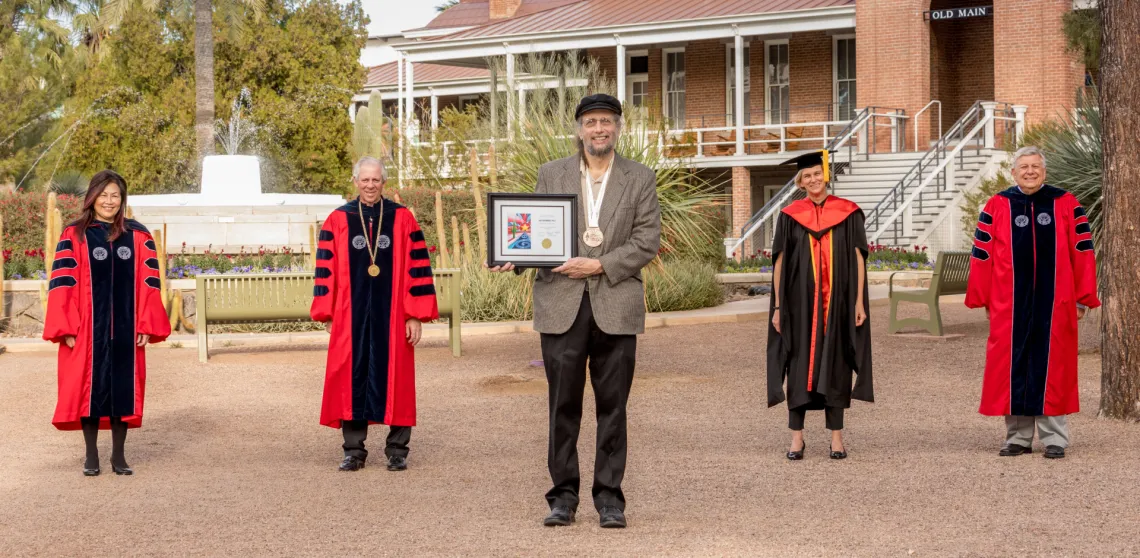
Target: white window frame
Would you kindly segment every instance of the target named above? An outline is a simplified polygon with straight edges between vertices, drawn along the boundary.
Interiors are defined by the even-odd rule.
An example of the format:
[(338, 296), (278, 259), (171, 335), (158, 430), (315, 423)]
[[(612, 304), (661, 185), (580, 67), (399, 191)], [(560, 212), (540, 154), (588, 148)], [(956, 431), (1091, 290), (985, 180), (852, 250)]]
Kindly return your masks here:
[[(637, 57), (649, 57), (649, 51), (645, 49), (640, 50), (627, 50), (626, 55), (626, 63), (625, 68), (627, 69), (626, 82), (626, 98), (632, 106), (633, 92), (633, 83), (648, 83), (648, 70), (644, 73), (632, 73), (632, 58)], [(648, 104), (648, 88), (646, 94), (646, 107)]]
[(788, 59), (789, 69), (789, 81), (788, 86), (790, 91), (790, 45), (788, 39), (773, 39), (764, 41), (764, 80), (765, 84), (764, 88), (765, 124), (772, 125), (771, 118), (772, 112), (771, 101), (769, 90), (772, 84), (770, 83), (768, 70), (770, 65), (770, 46), (783, 45), (788, 46), (789, 61)]
[[(734, 43), (725, 43), (725, 50), (726, 54), (725, 63), (726, 87), (726, 116), (730, 115), (733, 117), (727, 122), (726, 126), (735, 126), (735, 99), (732, 91), (735, 84), (735, 75), (732, 69), (734, 63), (733, 56)], [(751, 45), (750, 41), (744, 41), (744, 47), (746, 54), (744, 61), (744, 67), (747, 72), (745, 84), (745, 92), (751, 95)], [(751, 121), (750, 99), (745, 99), (745, 112)], [(744, 125), (751, 124), (747, 120)]]
[[(838, 67), (838, 54), (839, 56), (838, 42), (842, 40), (856, 40), (856, 34), (845, 34), (843, 35), (837, 35), (833, 36), (833, 50), (832, 54), (833, 66), (833, 105), (836, 111), (834, 117), (838, 120), (840, 116), (839, 113), (839, 88)], [(855, 77), (844, 81), (849, 81), (853, 83), (857, 93), (857, 71)], [(851, 106), (852, 117), (856, 111), (856, 106)]]
[[(668, 109), (669, 105), (668, 100), (668, 55), (674, 53), (686, 53), (685, 47), (662, 48), (662, 75), (661, 79), (662, 85), (662, 115), (668, 123), (671, 117), (668, 113)], [(687, 102), (687, 87), (688, 81), (687, 70), (688, 62), (686, 56), (686, 104)]]
[(464, 107), (464, 102), (472, 102), (472, 104), (478, 104), (481, 95), (475, 94), (471, 95), (459, 95), (457, 100), (458, 106), (461, 112)]

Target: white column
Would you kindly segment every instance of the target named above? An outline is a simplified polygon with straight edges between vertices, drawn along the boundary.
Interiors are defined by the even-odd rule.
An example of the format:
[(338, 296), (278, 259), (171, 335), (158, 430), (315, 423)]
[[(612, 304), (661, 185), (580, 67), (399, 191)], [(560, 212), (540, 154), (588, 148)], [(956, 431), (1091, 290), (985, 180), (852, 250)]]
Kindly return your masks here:
[(407, 100), (405, 106), (407, 112), (406, 119), (410, 130), (411, 123), (415, 118), (414, 83), (414, 65), (408, 61), (406, 69), (407, 78), (405, 83)]
[(986, 122), (984, 129), (984, 140), (983, 147), (987, 149), (993, 149), (995, 141), (994, 118), (997, 102), (983, 102), (982, 105)]
[(349, 110), (348, 109), (350, 120), (350, 122), (355, 123), (355, 120), (357, 112), (357, 106), (354, 100), (350, 99)]
[(507, 117), (508, 139), (513, 139), (514, 124), (516, 116), (516, 104), (514, 100), (515, 94), (515, 64), (514, 55), (508, 51), (506, 55), (507, 89), (508, 93), (507, 97)]
[(403, 87), (404, 79), (404, 65), (403, 56), (398, 53), (397, 64), (398, 73), (397, 96), (397, 132), (395, 136), (396, 146), (396, 152), (394, 155), (398, 168), (402, 170), (404, 167), (404, 107)]
[(1016, 121), (1015, 126), (1015, 143), (1020, 144), (1022, 138), (1025, 130), (1026, 122), (1025, 118), (1028, 107), (1025, 105), (1015, 105), (1012, 107), (1015, 114)]
[(626, 76), (627, 72), (626, 63), (626, 48), (620, 41), (620, 37), (614, 35), (617, 42), (617, 97), (624, 107), (626, 100)]
[(735, 50), (735, 85), (734, 114), (735, 118), (736, 156), (745, 156), (744, 129), (744, 66), (745, 62), (744, 55), (744, 39), (735, 28), (734, 46)]
[(526, 89), (521, 87), (518, 91), (518, 116), (520, 125), (525, 125), (526, 121)]
[(433, 90), (429, 89), (431, 97), (431, 126), (433, 130), (437, 129), (439, 125), (438, 97)]

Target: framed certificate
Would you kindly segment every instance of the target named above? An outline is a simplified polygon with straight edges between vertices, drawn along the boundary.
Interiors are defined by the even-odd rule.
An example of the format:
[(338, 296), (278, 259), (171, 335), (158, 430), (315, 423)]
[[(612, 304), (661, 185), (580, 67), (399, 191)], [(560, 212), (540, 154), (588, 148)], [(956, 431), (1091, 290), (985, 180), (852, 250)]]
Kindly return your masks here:
[(577, 194), (546, 194), (488, 193), (488, 266), (493, 267), (511, 263), (518, 267), (556, 267), (577, 256), (578, 251), (577, 232)]

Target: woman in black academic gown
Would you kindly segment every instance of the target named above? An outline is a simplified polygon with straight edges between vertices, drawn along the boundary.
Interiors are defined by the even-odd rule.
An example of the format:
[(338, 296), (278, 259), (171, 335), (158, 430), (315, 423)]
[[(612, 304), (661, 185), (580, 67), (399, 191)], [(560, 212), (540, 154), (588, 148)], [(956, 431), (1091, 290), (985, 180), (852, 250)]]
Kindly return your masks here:
[[(808, 196), (786, 206), (778, 217), (772, 251), (774, 266), (767, 353), (769, 407), (787, 400), (792, 442), (786, 457), (791, 460), (803, 459), (805, 445), (802, 430), (807, 410), (824, 410), (827, 429), (832, 430), (830, 455), (833, 460), (847, 457), (842, 435), (844, 410), (849, 407), (852, 398), (873, 402), (870, 331), (865, 263), (867, 244), (863, 213), (853, 202), (827, 194), (829, 168), (827, 151), (816, 151), (789, 161), (797, 164), (796, 184)], [(857, 375), (852, 389), (852, 374)]]

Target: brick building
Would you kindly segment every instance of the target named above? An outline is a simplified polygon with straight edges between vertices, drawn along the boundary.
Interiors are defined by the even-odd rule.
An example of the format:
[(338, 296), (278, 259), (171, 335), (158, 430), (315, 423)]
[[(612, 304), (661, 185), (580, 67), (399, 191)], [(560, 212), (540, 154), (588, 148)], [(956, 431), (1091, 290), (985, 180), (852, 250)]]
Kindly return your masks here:
[[(423, 28), (406, 31), (398, 62), (372, 69), (354, 108), (378, 91), (388, 113), (404, 121), (436, 125), (440, 108), (475, 102), (495, 84), (516, 89), (554, 86), (540, 77), (513, 75), (514, 59), (529, 53), (568, 53), (597, 59), (603, 71), (615, 81), (622, 102), (661, 117), (669, 131), (657, 141), (723, 186), (732, 199), (726, 243), (729, 252), (749, 253), (769, 240), (771, 221), (779, 207), (796, 197), (789, 170), (775, 165), (800, 151), (827, 146), (837, 149), (834, 189), (864, 206), (872, 239), (885, 244), (929, 244), (936, 250), (960, 246), (956, 211), (961, 196), (996, 169), (1004, 157), (1001, 147), (1030, 125), (1070, 110), (1084, 81), (1084, 68), (1065, 48), (1062, 15), (1089, 2), (1066, 0), (514, 0), (462, 0)], [(505, 59), (506, 76), (494, 75), (487, 60)]]

